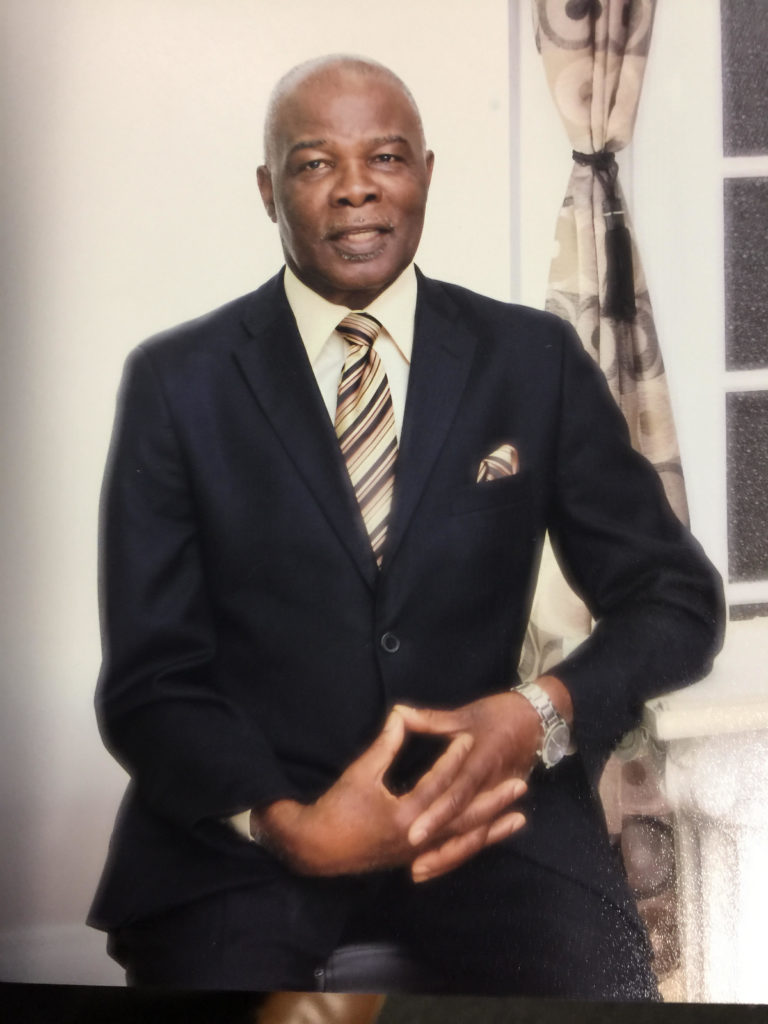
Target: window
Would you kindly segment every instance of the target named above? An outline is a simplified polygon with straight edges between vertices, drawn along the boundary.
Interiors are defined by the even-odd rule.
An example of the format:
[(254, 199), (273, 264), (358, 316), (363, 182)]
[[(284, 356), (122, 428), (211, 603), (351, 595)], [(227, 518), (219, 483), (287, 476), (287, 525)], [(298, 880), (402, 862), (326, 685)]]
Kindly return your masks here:
[(723, 91), (723, 174), (725, 338), (729, 600), (733, 618), (768, 615), (768, 95), (764, 85), (768, 71), (768, 21), (762, 0), (721, 0), (721, 35)]

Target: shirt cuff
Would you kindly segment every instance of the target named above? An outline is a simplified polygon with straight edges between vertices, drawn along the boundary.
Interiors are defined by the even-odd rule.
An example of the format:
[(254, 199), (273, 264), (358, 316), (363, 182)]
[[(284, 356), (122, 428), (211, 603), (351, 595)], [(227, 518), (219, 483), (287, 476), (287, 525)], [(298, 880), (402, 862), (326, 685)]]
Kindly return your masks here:
[(250, 819), (251, 813), (250, 809), (227, 818), (226, 820), (234, 829), (241, 836), (251, 842), (256, 842), (250, 831)]

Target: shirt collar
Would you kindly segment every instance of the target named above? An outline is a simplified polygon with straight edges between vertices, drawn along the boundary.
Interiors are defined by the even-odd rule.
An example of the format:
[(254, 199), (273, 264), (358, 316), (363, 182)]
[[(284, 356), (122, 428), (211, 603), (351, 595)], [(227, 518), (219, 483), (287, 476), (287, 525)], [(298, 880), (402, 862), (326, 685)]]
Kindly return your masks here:
[[(284, 276), (284, 286), (287, 299), (296, 320), (297, 326), (311, 364), (316, 361), (324, 345), (342, 319), (350, 310), (346, 307), (329, 302), (300, 281), (290, 268), (286, 266)], [(417, 291), (417, 280), (414, 266), (412, 262), (386, 290), (367, 306), (366, 310), (378, 319), (406, 361), (410, 364), (412, 351)]]

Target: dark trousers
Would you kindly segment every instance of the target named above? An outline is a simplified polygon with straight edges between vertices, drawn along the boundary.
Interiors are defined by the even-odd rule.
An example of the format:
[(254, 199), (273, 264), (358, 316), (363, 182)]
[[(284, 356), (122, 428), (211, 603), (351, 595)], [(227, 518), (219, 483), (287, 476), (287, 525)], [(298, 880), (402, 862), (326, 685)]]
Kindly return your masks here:
[(352, 880), (311, 880), (298, 878), (263, 888), (227, 891), (146, 922), (118, 930), (110, 936), (110, 953), (126, 968), (128, 984), (203, 989), (303, 990), (315, 988), (315, 972), (338, 943), (372, 940), (395, 941), (444, 976), (446, 991), (461, 993), (627, 1000), (658, 999), (648, 940), (634, 914), (579, 883), (511, 854), (504, 843), (440, 880), (414, 885), (403, 870)]

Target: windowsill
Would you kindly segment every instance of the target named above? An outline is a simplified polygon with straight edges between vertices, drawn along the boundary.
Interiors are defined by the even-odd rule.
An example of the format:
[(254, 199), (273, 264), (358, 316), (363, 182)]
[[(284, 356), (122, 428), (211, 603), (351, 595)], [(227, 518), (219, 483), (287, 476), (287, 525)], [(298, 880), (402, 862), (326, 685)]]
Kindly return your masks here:
[(712, 735), (768, 729), (768, 617), (729, 623), (725, 645), (710, 675), (698, 683), (646, 703), (643, 722), (651, 737), (658, 742)]

